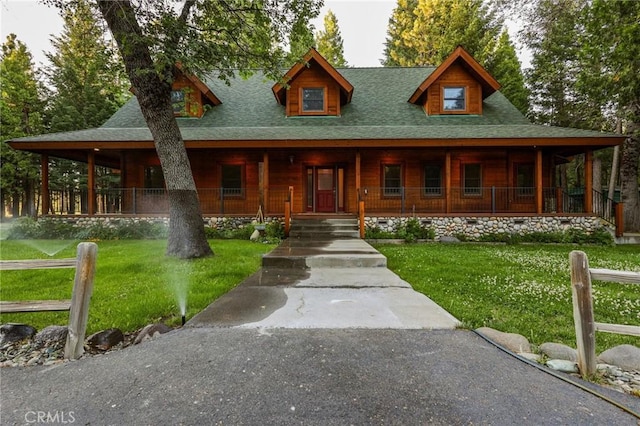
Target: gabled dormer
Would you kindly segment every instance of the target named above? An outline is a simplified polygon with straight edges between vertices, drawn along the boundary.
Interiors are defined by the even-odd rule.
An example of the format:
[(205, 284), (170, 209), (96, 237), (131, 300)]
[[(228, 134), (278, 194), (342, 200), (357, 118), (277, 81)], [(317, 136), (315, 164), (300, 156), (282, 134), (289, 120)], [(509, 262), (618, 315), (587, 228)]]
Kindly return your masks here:
[(481, 115), (483, 100), (499, 89), (500, 85), (463, 47), (458, 46), (451, 55), (426, 78), (415, 91), (408, 102), (423, 106), (427, 115), (445, 115), (450, 114), (465, 115)]
[(313, 48), (304, 56), (303, 61), (296, 64), (283, 76), (283, 83), (277, 83), (271, 88), (278, 103), (286, 107), (286, 117), (295, 116), (340, 116), (342, 106), (350, 102), (354, 88), (336, 69)]
[(174, 115), (178, 117), (193, 117), (200, 118), (204, 113), (204, 105), (216, 106), (222, 103), (215, 95), (208, 86), (197, 77), (184, 71), (181, 65), (177, 64), (175, 68), (174, 79), (172, 86), (171, 99), (174, 111)]

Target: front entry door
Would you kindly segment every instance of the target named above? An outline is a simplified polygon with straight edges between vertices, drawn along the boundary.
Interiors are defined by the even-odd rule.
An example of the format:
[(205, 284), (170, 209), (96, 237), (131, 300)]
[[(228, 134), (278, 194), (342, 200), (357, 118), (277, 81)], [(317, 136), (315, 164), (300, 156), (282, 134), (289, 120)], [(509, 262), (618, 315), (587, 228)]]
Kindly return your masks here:
[(316, 212), (331, 213), (335, 212), (336, 189), (335, 168), (318, 167), (316, 170), (316, 186), (315, 190), (316, 194)]

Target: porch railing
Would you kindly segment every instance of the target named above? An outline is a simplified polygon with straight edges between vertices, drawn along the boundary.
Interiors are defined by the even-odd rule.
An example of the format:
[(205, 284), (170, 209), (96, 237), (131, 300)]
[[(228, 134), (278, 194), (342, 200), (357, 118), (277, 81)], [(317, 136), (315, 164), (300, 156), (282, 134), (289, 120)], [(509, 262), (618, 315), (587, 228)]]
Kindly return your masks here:
[[(199, 189), (198, 192), (202, 213), (206, 215), (255, 215), (261, 204), (265, 213), (281, 214), (284, 203), (289, 197), (289, 186), (285, 187), (269, 187), (266, 206), (264, 193), (257, 188), (209, 188)], [(148, 188), (117, 188), (113, 189), (96, 189), (96, 214), (167, 214), (169, 210), (168, 198), (166, 189)], [(50, 190), (50, 211), (43, 214), (56, 214), (75, 215), (88, 213), (88, 191), (84, 189), (74, 191)]]

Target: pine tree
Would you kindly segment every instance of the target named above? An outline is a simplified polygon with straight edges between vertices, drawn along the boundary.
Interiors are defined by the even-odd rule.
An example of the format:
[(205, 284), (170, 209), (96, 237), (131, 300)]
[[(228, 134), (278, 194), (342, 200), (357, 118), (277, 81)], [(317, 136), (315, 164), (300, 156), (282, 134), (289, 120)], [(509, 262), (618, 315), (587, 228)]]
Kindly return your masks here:
[(39, 96), (40, 87), (32, 61), (32, 57), (25, 44), (18, 40), (16, 34), (10, 34), (2, 46), (2, 56), (0, 62), (0, 87), (2, 87), (2, 95), (0, 99), (1, 138), (0, 155), (1, 171), (0, 192), (2, 217), (5, 213), (5, 207), (10, 206), (13, 216), (28, 215), (34, 216), (36, 212), (36, 193), (39, 175), (38, 159), (35, 155), (20, 151), (15, 151), (6, 144), (6, 140), (17, 137), (25, 136), (42, 132), (42, 113), (43, 103)]
[(482, 0), (418, 0), (410, 14), (409, 10), (415, 2), (406, 0), (399, 0), (388, 30), (385, 64), (404, 66), (432, 66), (440, 64), (458, 45), (462, 46), (482, 64), (494, 49), (503, 23), (484, 5)]
[(96, 12), (86, 0), (78, 0), (63, 11), (64, 26), (61, 36), (51, 38), (55, 51), (46, 55), (52, 64), (46, 73), (54, 92), (49, 111), (51, 118), (50, 126), (52, 131), (68, 131), (97, 127), (103, 124), (127, 99), (129, 84), (118, 56), (106, 38), (106, 29), (96, 15)]
[(492, 75), (501, 85), (501, 93), (505, 95), (523, 114), (527, 114), (529, 110), (529, 92), (525, 84), (520, 62), (517, 56), (515, 48), (509, 37), (508, 31), (504, 29), (497, 42), (496, 48), (490, 55), (485, 64), (486, 68), (490, 71)]
[(340, 31), (337, 18), (333, 12), (330, 9), (324, 17), (324, 30), (319, 31), (316, 35), (316, 44), (318, 52), (331, 64), (335, 67), (343, 67), (347, 66), (347, 62), (344, 57), (343, 40)]
[(580, 41), (580, 48), (578, 52), (578, 61), (580, 65), (578, 73), (577, 91), (585, 95), (588, 105), (599, 105), (601, 110), (606, 113), (613, 111), (627, 137), (622, 147), (620, 166), (621, 200), (624, 204), (624, 223), (625, 231), (634, 232), (640, 231), (640, 198), (639, 193), (640, 171), (640, 89), (640, 61), (640, 2), (627, 0), (615, 1), (594, 0), (588, 3), (580, 23), (585, 32)]
[(403, 66), (406, 58), (416, 58), (418, 54), (415, 48), (408, 46), (402, 37), (412, 31), (415, 18), (414, 11), (418, 5), (418, 0), (398, 0), (392, 15), (389, 20), (388, 25), (387, 36), (385, 44), (384, 57), (381, 61), (382, 65), (387, 66)]
[[(129, 95), (129, 84), (117, 53), (106, 38), (107, 30), (97, 15), (97, 11), (85, 0), (78, 0), (63, 11), (64, 26), (61, 35), (51, 38), (55, 51), (46, 55), (51, 64), (46, 73), (49, 83), (53, 90), (47, 111), (50, 130), (56, 132), (78, 130), (100, 126), (125, 102)], [(65, 192), (69, 204), (74, 206), (76, 197), (86, 189), (87, 164), (51, 157), (49, 171), (51, 189)], [(118, 187), (119, 179), (97, 179), (96, 185), (99, 190), (104, 184), (108, 187)], [(98, 166), (95, 173), (100, 176), (114, 176), (108, 169)], [(87, 199), (83, 196), (82, 200), (85, 208)]]

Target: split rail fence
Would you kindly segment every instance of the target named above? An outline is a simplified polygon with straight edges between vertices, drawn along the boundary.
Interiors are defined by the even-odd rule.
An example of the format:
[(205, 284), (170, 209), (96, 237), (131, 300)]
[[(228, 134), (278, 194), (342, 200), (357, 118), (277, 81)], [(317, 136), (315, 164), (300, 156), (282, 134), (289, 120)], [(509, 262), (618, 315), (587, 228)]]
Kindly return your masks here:
[(582, 377), (592, 376), (596, 371), (596, 356), (595, 335), (596, 331), (627, 335), (640, 336), (640, 326), (624, 325), (618, 324), (602, 323), (594, 321), (592, 290), (592, 280), (596, 280), (626, 284), (640, 284), (640, 272), (635, 272), (589, 268), (587, 255), (581, 251), (572, 251), (570, 255), (571, 277), (574, 321), (576, 333), (578, 360), (578, 366)]
[(70, 311), (69, 318), (68, 333), (64, 353), (65, 359), (77, 359), (84, 353), (84, 341), (88, 319), (89, 302), (92, 294), (98, 246), (94, 243), (85, 242), (78, 245), (76, 259), (26, 260), (16, 260), (0, 261), (0, 271), (17, 270), (64, 268), (75, 268), (74, 286), (71, 300), (40, 300), (18, 301), (0, 301), (0, 313), (55, 311)]

